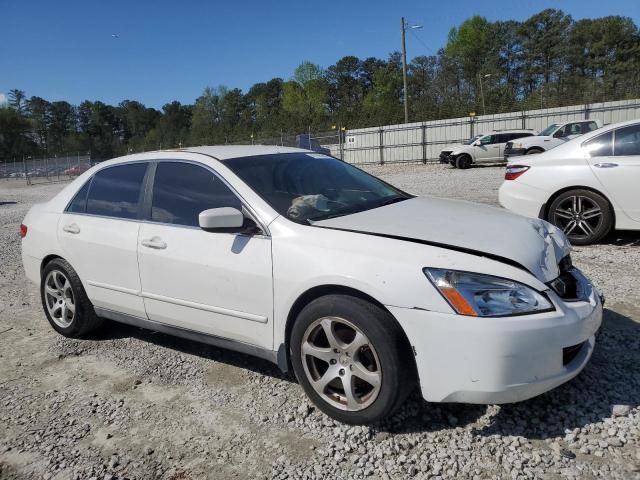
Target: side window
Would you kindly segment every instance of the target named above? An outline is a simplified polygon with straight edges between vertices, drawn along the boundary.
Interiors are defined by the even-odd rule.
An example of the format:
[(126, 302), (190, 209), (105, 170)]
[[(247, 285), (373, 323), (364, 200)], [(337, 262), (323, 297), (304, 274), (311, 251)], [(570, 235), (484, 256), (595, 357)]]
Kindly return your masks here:
[(509, 140), (514, 140), (520, 138), (532, 136), (532, 133), (528, 132), (519, 132), (515, 133), (509, 134)]
[(556, 138), (562, 138), (572, 134), (570, 129), (572, 124), (566, 124), (555, 132), (552, 136)]
[(142, 185), (148, 163), (135, 163), (105, 168), (94, 175), (88, 194), (86, 212), (90, 214), (129, 219), (137, 219), (141, 195)]
[(152, 197), (151, 220), (158, 222), (197, 227), (199, 225), (198, 216), (202, 211), (213, 208), (232, 207), (241, 210), (242, 206), (240, 201), (232, 191), (215, 175), (210, 171), (202, 167), (188, 163), (174, 162), (163, 162), (158, 164), (156, 171)]
[(582, 132), (585, 133), (587, 133), (596, 130), (598, 127), (596, 122), (590, 121), (592, 122), (586, 122), (582, 124)]
[(490, 144), (495, 143), (495, 139), (496, 135), (489, 135), (485, 136), (480, 139), (480, 143), (483, 145), (487, 145)]
[(612, 136), (613, 138), (612, 132), (607, 132), (607, 133), (597, 136), (583, 143), (582, 147), (587, 153), (590, 157), (611, 156), (613, 153)]
[(614, 156), (621, 156), (640, 155), (640, 123), (615, 130), (615, 135)]
[(81, 188), (76, 194), (72, 201), (68, 206), (66, 211), (72, 213), (86, 213), (87, 194), (92, 180), (88, 180)]

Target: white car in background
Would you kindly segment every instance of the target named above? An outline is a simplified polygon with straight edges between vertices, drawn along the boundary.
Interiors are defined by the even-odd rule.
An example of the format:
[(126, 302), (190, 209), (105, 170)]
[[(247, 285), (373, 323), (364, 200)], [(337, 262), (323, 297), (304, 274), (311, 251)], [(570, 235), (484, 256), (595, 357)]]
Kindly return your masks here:
[(506, 161), (512, 156), (538, 154), (550, 150), (566, 142), (579, 136), (590, 132), (602, 127), (601, 121), (596, 119), (588, 119), (583, 120), (562, 123), (555, 123), (550, 125), (544, 130), (540, 134), (528, 137), (524, 137), (507, 143), (504, 150), (504, 156)]
[(616, 124), (610, 125), (574, 139), (548, 152), (535, 156), (535, 160), (525, 157), (511, 158), (507, 166), (504, 182), (499, 190), (499, 200), (504, 207), (526, 216), (547, 220), (563, 230), (573, 244), (582, 245), (597, 242), (613, 229), (624, 230), (640, 230), (640, 120), (635, 120)]
[(454, 168), (467, 169), (473, 164), (502, 162), (504, 158), (504, 150), (507, 143), (513, 140), (532, 136), (537, 133), (532, 130), (524, 130), (514, 129), (512, 130), (495, 130), (486, 134), (481, 134), (472, 138), (464, 144), (456, 147), (452, 150), (443, 150), (440, 155), (440, 159), (441, 163), (450, 163)]
[(311, 151), (285, 147), (223, 146), (142, 153), (101, 163), (81, 175), (51, 200), (32, 207), (21, 226), (23, 263), (28, 278), (39, 285), (44, 312), (53, 329), (66, 337), (82, 337), (108, 319), (244, 352), (273, 361), (285, 371), (291, 367), (308, 396), (321, 410), (339, 421), (356, 424), (375, 422), (393, 413), (418, 385), (425, 399), (435, 402), (501, 403), (528, 399), (568, 381), (582, 370), (590, 358), (602, 315), (602, 300), (590, 283), (571, 263), (569, 244), (561, 231), (541, 220), (524, 218), (501, 209), (459, 201), (414, 197), (338, 159)]

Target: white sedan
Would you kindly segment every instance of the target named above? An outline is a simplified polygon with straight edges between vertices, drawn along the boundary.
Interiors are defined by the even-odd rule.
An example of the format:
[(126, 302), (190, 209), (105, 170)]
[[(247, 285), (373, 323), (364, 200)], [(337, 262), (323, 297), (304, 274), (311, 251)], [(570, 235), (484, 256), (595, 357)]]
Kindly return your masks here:
[(23, 261), (28, 278), (40, 286), (44, 312), (53, 329), (67, 337), (82, 337), (109, 319), (232, 349), (270, 360), (285, 371), (291, 368), (310, 399), (332, 418), (354, 424), (375, 422), (393, 413), (416, 386), (428, 402), (501, 403), (528, 399), (570, 380), (584, 368), (594, 349), (594, 334), (601, 324), (602, 300), (587, 279), (571, 263), (568, 244), (562, 232), (543, 221), (528, 219), (499, 209), (458, 201), (414, 197), (338, 159), (306, 150), (276, 147), (198, 147), (139, 154), (104, 162), (83, 173), (49, 202), (32, 207), (21, 226)]
[(613, 229), (624, 230), (640, 230), (640, 120), (635, 120), (607, 126), (583, 135), (540, 155), (510, 158), (499, 194), (500, 203), (506, 208), (523, 215), (547, 220), (562, 229), (572, 243), (582, 245), (598, 242)]

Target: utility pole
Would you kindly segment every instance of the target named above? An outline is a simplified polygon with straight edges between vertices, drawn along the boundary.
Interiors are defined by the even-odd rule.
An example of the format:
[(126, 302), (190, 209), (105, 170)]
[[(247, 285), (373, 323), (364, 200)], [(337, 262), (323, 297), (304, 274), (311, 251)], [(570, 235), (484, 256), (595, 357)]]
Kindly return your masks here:
[(406, 26), (404, 17), (401, 17), (401, 32), (402, 54), (403, 78), (403, 83), (404, 87), (403, 91), (404, 103), (404, 117), (405, 123), (408, 123), (408, 103), (407, 70), (406, 51), (405, 38)]
[(483, 111), (483, 115), (486, 115), (485, 101), (484, 97), (482, 81), (479, 71), (478, 73), (478, 79), (480, 86), (481, 98)]

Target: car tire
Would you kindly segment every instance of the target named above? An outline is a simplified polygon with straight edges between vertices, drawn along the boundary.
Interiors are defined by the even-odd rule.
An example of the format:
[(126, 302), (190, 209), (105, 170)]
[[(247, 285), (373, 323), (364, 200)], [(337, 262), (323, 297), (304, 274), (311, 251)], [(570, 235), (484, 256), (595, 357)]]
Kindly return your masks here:
[(450, 164), (452, 168), (457, 168), (457, 164), (456, 159), (452, 159), (454, 160), (450, 160), (449, 164)]
[(539, 148), (530, 148), (532, 149), (527, 150), (526, 155), (530, 155), (543, 153), (546, 150)]
[(601, 195), (590, 190), (576, 189), (564, 192), (556, 197), (550, 205), (547, 217), (549, 221), (562, 230), (573, 245), (586, 245), (598, 242), (608, 234), (613, 227), (614, 217), (613, 210), (608, 200)]
[(296, 377), (310, 399), (318, 408), (329, 416), (343, 423), (358, 425), (378, 422), (394, 413), (416, 386), (416, 370), (411, 348), (398, 324), (388, 311), (360, 298), (344, 295), (331, 294), (321, 297), (306, 305), (296, 319), (291, 333), (290, 344), (291, 359)]
[(460, 155), (456, 160), (456, 165), (458, 169), (469, 169), (472, 163), (472, 160), (470, 156), (465, 154), (466, 155)]
[(67, 261), (57, 258), (46, 264), (42, 272), (40, 289), (42, 305), (48, 321), (57, 332), (66, 337), (73, 338), (80, 338), (102, 326), (103, 320), (97, 316), (92, 305), (76, 272)]

